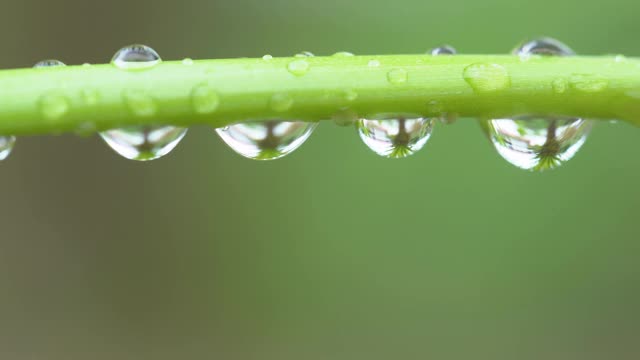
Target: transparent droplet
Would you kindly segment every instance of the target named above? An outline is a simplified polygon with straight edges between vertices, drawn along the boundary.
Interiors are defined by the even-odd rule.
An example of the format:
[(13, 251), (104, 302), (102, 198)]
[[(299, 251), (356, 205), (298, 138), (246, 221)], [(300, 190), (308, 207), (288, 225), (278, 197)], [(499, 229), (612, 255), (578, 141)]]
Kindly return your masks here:
[(0, 136), (0, 161), (4, 160), (9, 156), (13, 149), (16, 141), (16, 137), (14, 136)]
[(438, 55), (453, 55), (457, 53), (455, 49), (451, 46), (447, 45), (443, 45), (438, 47), (437, 47), (430, 50), (430, 54), (435, 56)]
[(123, 98), (126, 105), (132, 114), (139, 117), (151, 117), (156, 114), (157, 110), (156, 104), (154, 100), (148, 93), (144, 91), (131, 89), (128, 89), (123, 92)]
[(201, 114), (207, 114), (212, 113), (216, 111), (219, 105), (220, 101), (218, 93), (210, 86), (207, 84), (202, 84), (195, 87), (191, 94), (191, 99), (193, 108), (196, 113)]
[(387, 74), (387, 78), (389, 82), (390, 83), (396, 85), (403, 84), (407, 82), (408, 80), (408, 75), (407, 71), (401, 68), (397, 68), (390, 70)]
[(309, 71), (310, 65), (306, 60), (302, 59), (298, 59), (291, 61), (287, 66), (287, 70), (292, 74), (296, 76), (303, 76)]
[(189, 58), (186, 58), (182, 60), (182, 64), (188, 66), (190, 66), (194, 64), (194, 63), (193, 59)]
[(340, 51), (342, 52), (338, 52), (332, 55), (335, 57), (353, 57), (354, 55), (353, 53), (344, 51)]
[(526, 60), (532, 55), (551, 56), (570, 56), (575, 55), (575, 52), (565, 44), (555, 39), (547, 37), (542, 37), (525, 42), (513, 50), (513, 54), (517, 55)]
[(608, 87), (609, 83), (608, 79), (604, 78), (599, 75), (591, 74), (572, 74), (569, 78), (569, 83), (570, 87), (578, 91), (586, 93), (596, 93), (604, 90)]
[(38, 104), (41, 114), (46, 120), (51, 121), (55, 121), (61, 118), (66, 115), (68, 111), (70, 106), (69, 101), (65, 95), (56, 91), (51, 92), (47, 93), (40, 97)]
[(258, 121), (241, 123), (232, 125), (216, 130), (218, 134), (226, 144), (239, 154), (250, 159), (261, 160), (271, 160), (280, 158), (294, 151), (306, 141), (317, 126), (316, 122), (286, 121)]
[(122, 156), (130, 160), (145, 161), (157, 159), (167, 154), (174, 149), (186, 133), (187, 129), (173, 126), (130, 126), (101, 132), (100, 135), (113, 150)]
[(481, 94), (495, 92), (509, 88), (511, 84), (511, 79), (506, 69), (502, 66), (498, 64), (484, 63), (475, 63), (468, 66), (464, 69), (463, 78), (472, 88), (475, 92)]
[(265, 55), (261, 58), (265, 61), (269, 61), (273, 60), (273, 56), (268, 54)]
[(132, 70), (148, 69), (160, 63), (161, 59), (157, 52), (148, 46), (135, 44), (137, 45), (132, 45), (121, 48), (113, 57), (111, 62), (117, 67), (121, 69)]
[(539, 118), (528, 116), (521, 116), (513, 119), (493, 119), (486, 122), (486, 129), (490, 139), (501, 156), (513, 165), (526, 170), (541, 171), (558, 167), (572, 158), (584, 143), (592, 126), (592, 121), (572, 118)]
[(368, 66), (374, 68), (379, 67), (381, 65), (380, 61), (376, 59), (373, 59), (368, 62)]
[(358, 120), (357, 125), (358, 132), (361, 138), (367, 146), (377, 154), (389, 158), (402, 158), (411, 155), (424, 147), (432, 133), (434, 123), (434, 119), (418, 117), (409, 115), (411, 116), (379, 116), (379, 120), (362, 119)]
[(44, 60), (39, 62), (34, 65), (34, 68), (53, 67), (62, 66), (66, 66), (64, 63), (58, 60), (52, 59), (47, 59), (49, 60)]
[(271, 109), (277, 112), (284, 112), (288, 110), (293, 106), (294, 100), (286, 93), (276, 93), (271, 97), (269, 105), (270, 105)]
[(300, 58), (313, 57), (314, 57), (314, 54), (308, 51), (303, 51), (301, 52), (296, 54), (294, 57)]

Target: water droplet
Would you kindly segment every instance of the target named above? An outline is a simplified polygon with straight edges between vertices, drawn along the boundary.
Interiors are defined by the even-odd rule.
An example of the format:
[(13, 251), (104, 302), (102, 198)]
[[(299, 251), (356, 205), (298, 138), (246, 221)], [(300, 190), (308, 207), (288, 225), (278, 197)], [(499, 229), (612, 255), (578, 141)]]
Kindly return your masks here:
[(472, 88), (477, 93), (491, 93), (509, 88), (511, 84), (511, 79), (506, 69), (502, 66), (498, 64), (479, 63), (475, 63), (468, 66), (464, 69), (463, 78)]
[(458, 52), (451, 46), (447, 45), (444, 45), (440, 46), (430, 50), (430, 54), (435, 56), (440, 55), (454, 55)]
[(194, 64), (194, 63), (193, 59), (189, 58), (186, 58), (182, 60), (182, 64), (188, 66), (190, 66)]
[(15, 136), (0, 136), (0, 161), (4, 160), (9, 156), (13, 149), (15, 145), (16, 140)]
[(317, 123), (294, 121), (262, 121), (248, 122), (231, 125), (221, 129), (216, 129), (216, 131), (223, 141), (239, 154), (250, 159), (261, 160), (271, 160), (280, 158), (290, 153), (298, 148), (306, 141), (317, 126)]
[(271, 61), (273, 58), (273, 56), (268, 54), (266, 55), (265, 55), (261, 58), (265, 61)]
[(288, 94), (284, 93), (276, 93), (271, 97), (270, 101), (270, 105), (271, 109), (277, 112), (284, 112), (292, 108), (294, 102), (292, 98)]
[(294, 56), (294, 57), (299, 58), (314, 57), (314, 54), (308, 51), (302, 51)]
[(512, 119), (495, 119), (486, 121), (485, 129), (498, 152), (505, 160), (518, 167), (526, 170), (541, 171), (557, 167), (571, 159), (584, 143), (592, 126), (592, 121), (572, 118), (539, 118), (528, 116), (520, 116)]
[(424, 147), (431, 135), (434, 124), (434, 119), (423, 118), (414, 116), (395, 116), (391, 118), (387, 116), (381, 116), (380, 120), (359, 119), (357, 123), (358, 132), (361, 138), (367, 146), (377, 154), (384, 157), (393, 158), (400, 158), (409, 156)]
[(408, 75), (407, 71), (401, 68), (394, 68), (387, 73), (387, 78), (390, 83), (396, 85), (403, 84), (407, 82), (408, 80)]
[(160, 63), (161, 59), (157, 52), (148, 46), (142, 45), (130, 45), (119, 50), (112, 58), (112, 64), (121, 69), (132, 70), (148, 69)]
[(84, 63), (83, 62), (82, 67), (87, 68), (91, 67), (93, 65), (89, 63)]
[(75, 132), (77, 135), (84, 136), (88, 136), (94, 134), (96, 131), (96, 124), (90, 121), (85, 121), (81, 123), (76, 127)]
[(353, 57), (354, 55), (354, 54), (350, 52), (342, 51), (343, 52), (338, 52), (332, 55), (335, 57)]
[(290, 62), (287, 66), (287, 70), (292, 74), (296, 76), (301, 76), (305, 75), (308, 71), (310, 67), (309, 63), (306, 60), (302, 59), (298, 59)]
[(572, 88), (581, 92), (590, 93), (596, 93), (604, 90), (608, 87), (609, 83), (607, 79), (597, 75), (587, 74), (572, 74), (569, 79), (569, 83)]
[(568, 81), (564, 78), (557, 78), (552, 81), (552, 88), (554, 92), (558, 94), (562, 94), (566, 92), (568, 88)]
[(380, 61), (376, 59), (373, 59), (369, 61), (368, 64), (369, 67), (379, 67), (381, 65)]
[(81, 92), (81, 94), (82, 98), (85, 104), (91, 106), (98, 104), (98, 103), (100, 99), (100, 94), (97, 90), (91, 89), (86, 89)]
[(614, 57), (614, 62), (619, 63), (625, 62), (628, 59), (623, 55), (619, 54)]
[(350, 126), (354, 125), (358, 119), (358, 115), (353, 109), (347, 108), (342, 108), (332, 116), (332, 119), (336, 125), (343, 127)]
[(139, 117), (150, 117), (156, 114), (157, 110), (156, 104), (152, 97), (143, 91), (139, 90), (128, 89), (123, 92), (123, 98), (127, 106), (131, 113)]
[(572, 56), (576, 54), (572, 49), (565, 44), (555, 39), (547, 37), (542, 37), (525, 42), (512, 51), (513, 55), (519, 55), (524, 60), (528, 60), (531, 55), (552, 56)]
[(187, 129), (173, 126), (130, 126), (101, 132), (100, 135), (109, 146), (117, 153), (130, 160), (145, 161), (157, 159), (167, 154), (174, 149), (186, 133)]
[(48, 59), (50, 60), (44, 60), (39, 62), (34, 65), (34, 68), (53, 67), (64, 66), (66, 66), (64, 63), (58, 60), (52, 59)]
[(202, 84), (195, 87), (192, 92), (191, 97), (192, 105), (196, 113), (201, 114), (208, 114), (212, 113), (216, 111), (219, 105), (220, 101), (219, 96), (216, 91), (207, 84)]
[(347, 89), (343, 91), (343, 93), (344, 99), (349, 102), (355, 101), (358, 97), (358, 94), (355, 90), (351, 89)]
[(62, 94), (54, 91), (43, 95), (39, 100), (39, 106), (42, 116), (47, 120), (51, 121), (55, 121), (61, 118), (68, 112), (69, 106), (69, 100)]

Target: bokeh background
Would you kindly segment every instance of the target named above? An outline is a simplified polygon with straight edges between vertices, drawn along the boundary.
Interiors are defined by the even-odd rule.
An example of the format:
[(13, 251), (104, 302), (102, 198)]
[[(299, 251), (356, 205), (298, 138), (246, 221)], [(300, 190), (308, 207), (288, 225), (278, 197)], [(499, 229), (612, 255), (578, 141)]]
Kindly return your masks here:
[[(323, 122), (307, 143), (289, 157), (271, 163), (249, 161), (230, 151), (209, 127), (195, 127), (171, 155), (152, 163), (135, 163), (118, 157), (98, 139), (70, 136), (20, 138), (12, 156), (0, 165), (0, 359), (394, 359), (454, 358), (529, 359), (637, 359), (640, 355), (640, 250), (638, 230), (640, 194), (639, 129), (627, 124), (599, 123), (577, 157), (558, 170), (539, 174), (517, 170), (497, 155), (474, 120), (462, 119), (451, 125), (437, 127), (427, 147), (410, 159), (390, 160), (377, 157), (362, 144), (354, 130)], [(140, 42), (154, 47), (164, 59), (287, 56), (306, 49), (320, 55), (346, 50), (359, 54), (421, 53), (433, 46), (448, 42), (464, 53), (505, 53), (526, 37), (545, 35), (556, 37), (583, 54), (621, 53), (639, 57), (640, 1), (542, 0), (528, 2), (500, 0), (322, 0), (227, 0), (139, 1), (23, 0), (3, 2), (0, 14), (1, 68), (28, 67), (45, 58), (57, 58), (69, 64), (106, 62), (120, 46)]]

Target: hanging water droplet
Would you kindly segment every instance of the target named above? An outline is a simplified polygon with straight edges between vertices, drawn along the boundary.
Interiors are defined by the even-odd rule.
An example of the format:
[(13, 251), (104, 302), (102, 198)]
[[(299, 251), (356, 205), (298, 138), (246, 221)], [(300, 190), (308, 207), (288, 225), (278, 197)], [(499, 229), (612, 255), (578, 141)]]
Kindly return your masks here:
[(592, 121), (572, 118), (538, 118), (527, 116), (521, 116), (510, 119), (495, 119), (486, 121), (486, 130), (490, 139), (501, 156), (510, 163), (522, 169), (540, 171), (557, 167), (571, 159), (584, 143), (592, 126)]
[(353, 57), (354, 55), (353, 53), (344, 51), (342, 51), (334, 54), (331, 56), (338, 57)]
[(314, 57), (314, 54), (308, 51), (303, 51), (301, 52), (296, 54), (294, 57), (301, 58)]
[(15, 136), (0, 136), (0, 161), (4, 160), (9, 156), (12, 151), (15, 144), (16, 139)]
[(397, 68), (390, 70), (387, 74), (387, 78), (389, 82), (390, 83), (396, 85), (405, 84), (408, 80), (408, 75), (407, 71), (401, 68)]
[(390, 158), (402, 158), (411, 155), (424, 147), (431, 135), (434, 124), (434, 119), (424, 118), (413, 116), (380, 116), (380, 120), (359, 119), (357, 123), (358, 133), (365, 144), (378, 155)]
[(160, 63), (161, 59), (157, 52), (148, 46), (135, 44), (137, 45), (132, 45), (121, 48), (112, 58), (112, 64), (121, 69), (130, 70), (138, 70), (150, 68)]
[(290, 109), (294, 102), (292, 98), (286, 93), (276, 93), (271, 97), (269, 106), (270, 105), (271, 109), (277, 112), (284, 112)]
[(440, 55), (453, 55), (457, 53), (455, 49), (451, 46), (447, 45), (443, 45), (438, 47), (437, 47), (430, 50), (430, 54), (435, 56)]
[(317, 123), (294, 121), (260, 121), (248, 122), (231, 125), (221, 129), (216, 129), (216, 131), (223, 141), (239, 154), (250, 159), (261, 160), (271, 160), (280, 158), (290, 153), (298, 148), (306, 141), (317, 126)]
[(291, 61), (287, 66), (287, 70), (292, 74), (296, 76), (301, 76), (305, 75), (308, 71), (310, 67), (309, 63), (306, 60), (302, 59), (298, 59)]
[(512, 51), (513, 55), (519, 55), (523, 60), (527, 60), (531, 55), (554, 56), (572, 56), (576, 54), (572, 49), (565, 44), (555, 39), (547, 37), (542, 37), (525, 42)]
[(469, 84), (476, 93), (491, 93), (509, 88), (511, 84), (511, 79), (506, 69), (502, 66), (498, 64), (482, 63), (475, 63), (468, 66), (464, 69), (463, 76), (464, 80)]
[(66, 66), (64, 63), (58, 60), (52, 59), (47, 59), (49, 60), (44, 60), (39, 62), (34, 65), (34, 68), (55, 67), (62, 66)]
[(212, 113), (216, 111), (219, 105), (220, 101), (219, 96), (216, 91), (207, 84), (202, 84), (195, 87), (191, 95), (191, 101), (195, 112), (199, 114), (208, 114)]
[(100, 135), (113, 150), (122, 156), (130, 160), (145, 161), (157, 159), (167, 154), (174, 149), (186, 133), (187, 129), (171, 126), (130, 126), (101, 132)]

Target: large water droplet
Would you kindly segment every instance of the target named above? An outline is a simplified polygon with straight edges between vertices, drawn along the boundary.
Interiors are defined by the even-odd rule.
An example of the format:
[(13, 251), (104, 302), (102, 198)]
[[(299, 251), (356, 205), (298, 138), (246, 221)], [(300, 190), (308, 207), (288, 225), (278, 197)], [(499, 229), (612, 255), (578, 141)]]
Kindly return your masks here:
[(522, 116), (511, 119), (494, 119), (486, 122), (486, 130), (492, 142), (500, 155), (510, 163), (523, 169), (538, 171), (555, 168), (572, 158), (584, 143), (592, 126), (592, 122), (580, 119), (566, 118), (538, 118)]
[(145, 161), (157, 159), (167, 154), (174, 149), (186, 133), (188, 129), (170, 126), (132, 126), (100, 132), (101, 136), (110, 147), (119, 154), (124, 157), (131, 160)]
[(310, 67), (309, 63), (306, 60), (302, 59), (298, 59), (291, 61), (287, 66), (287, 70), (292, 74), (296, 76), (301, 76), (305, 75), (308, 71)]
[(424, 147), (431, 135), (434, 124), (434, 120), (410, 115), (411, 116), (379, 116), (380, 120), (359, 119), (357, 123), (358, 132), (361, 138), (367, 146), (377, 154), (389, 158), (400, 158), (409, 156)]
[(160, 63), (161, 59), (157, 52), (148, 46), (135, 44), (137, 45), (132, 45), (121, 48), (112, 58), (112, 64), (121, 69), (132, 70), (148, 69)]
[(444, 45), (431, 49), (429, 53), (434, 56), (439, 55), (453, 55), (457, 53), (455, 49), (451, 46), (447, 45)]
[(52, 59), (47, 59), (49, 60), (44, 60), (39, 62), (34, 65), (34, 68), (55, 67), (60, 66), (66, 66), (64, 63), (58, 60)]
[(482, 63), (475, 63), (465, 67), (463, 74), (464, 79), (472, 88), (477, 93), (491, 93), (509, 88), (511, 84), (511, 79), (506, 69), (502, 66), (498, 64)]
[(250, 159), (261, 160), (271, 160), (280, 158), (290, 153), (298, 148), (308, 139), (312, 132), (316, 128), (317, 123), (294, 121), (277, 121), (258, 121), (241, 123), (228, 126), (220, 129), (216, 129), (216, 131), (223, 141), (239, 154)]
[(5, 159), (9, 156), (12, 151), (15, 144), (16, 138), (13, 136), (0, 136), (0, 161), (4, 160)]
[(390, 83), (396, 85), (403, 84), (407, 82), (408, 80), (408, 75), (407, 71), (401, 68), (394, 68), (387, 73), (387, 78)]

